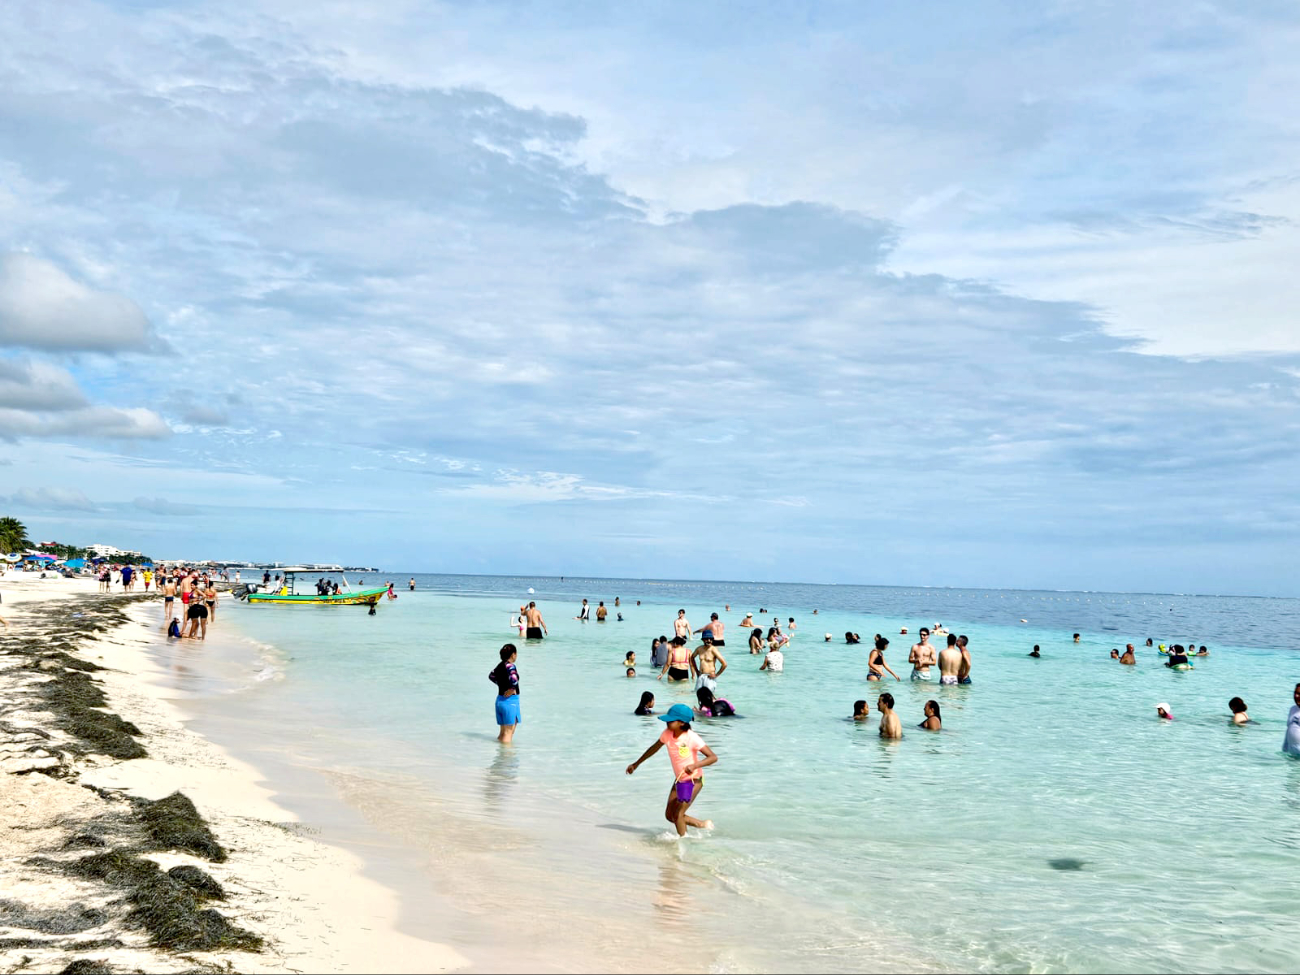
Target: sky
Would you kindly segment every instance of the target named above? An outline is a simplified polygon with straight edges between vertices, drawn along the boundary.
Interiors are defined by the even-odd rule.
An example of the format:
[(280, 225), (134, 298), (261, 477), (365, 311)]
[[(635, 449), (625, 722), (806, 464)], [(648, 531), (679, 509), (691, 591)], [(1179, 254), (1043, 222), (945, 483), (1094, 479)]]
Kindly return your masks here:
[(0, 512), (23, 519), (36, 540), (113, 544), (159, 557), (336, 562), (391, 570), (1296, 595), (1295, 550), (1300, 538), (1300, 136), (1300, 9), (1290, 3), (869, 2), (771, 3), (358, 2), (335, 0), (0, 3), (0, 438)]

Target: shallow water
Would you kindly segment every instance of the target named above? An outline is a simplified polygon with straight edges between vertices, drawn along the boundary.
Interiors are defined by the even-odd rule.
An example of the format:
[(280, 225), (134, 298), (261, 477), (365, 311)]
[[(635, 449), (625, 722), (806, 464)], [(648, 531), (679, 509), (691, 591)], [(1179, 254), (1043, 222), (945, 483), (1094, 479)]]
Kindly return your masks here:
[[(232, 606), (223, 622), (259, 642), (240, 693), (226, 696), (219, 710), (287, 761), (327, 770), (334, 788), (427, 879), (401, 881), (413, 925), (422, 915), (421, 884), (454, 912), (453, 939), (469, 949), (509, 920), (512, 967), (649, 969), (667, 967), (729, 971), (975, 970), (980, 971), (1284, 971), (1293, 968), (1300, 841), (1300, 766), (1278, 754), (1292, 687), (1300, 676), (1300, 601), (1255, 598), (427, 576), (409, 593), (402, 575), (398, 598), (368, 617), (363, 610)], [(658, 754), (629, 779), (622, 770), (656, 739), (662, 723), (630, 714), (642, 690), (655, 690), (659, 711), (692, 695), (653, 680), (648, 660), (651, 637), (669, 632), (678, 606), (700, 627), (715, 610), (728, 622), (727, 670), (719, 689), (745, 717), (695, 723), (720, 758), (694, 811), (718, 824), (714, 832), (678, 843), (661, 814), (671, 780), (667, 758)], [(973, 686), (864, 681), (866, 648), (877, 630), (892, 639), (888, 662), (906, 679), (909, 632), (938, 621), (971, 637)], [(489, 672), (507, 639), (520, 645), (523, 721), (513, 749), (496, 744)], [(761, 607), (799, 621), (783, 674), (760, 673), (737, 623)], [(1190, 674), (1171, 673), (1144, 641), (1196, 642), (1212, 648)], [(552, 632), (542, 643), (524, 643), (506, 623), (528, 598), (537, 599)], [(906, 733), (898, 743), (879, 740), (875, 696), (883, 689), (894, 693)], [(915, 728), (928, 697), (942, 703), (945, 730), (935, 735)], [(607, 602), (611, 622), (574, 622), (580, 597)], [(1247, 700), (1255, 725), (1232, 727), (1225, 704), (1235, 694)], [(1122, 667), (1107, 654), (1127, 642), (1138, 644), (1138, 667)], [(856, 697), (871, 700), (868, 726), (846, 720)], [(625, 679), (620, 662), (629, 648), (642, 660), (641, 676)], [(1155, 702), (1169, 701), (1176, 721), (1156, 720)], [(849, 629), (863, 634), (862, 647), (843, 644)], [(1043, 645), (1043, 659), (1025, 657), (1034, 642)]]

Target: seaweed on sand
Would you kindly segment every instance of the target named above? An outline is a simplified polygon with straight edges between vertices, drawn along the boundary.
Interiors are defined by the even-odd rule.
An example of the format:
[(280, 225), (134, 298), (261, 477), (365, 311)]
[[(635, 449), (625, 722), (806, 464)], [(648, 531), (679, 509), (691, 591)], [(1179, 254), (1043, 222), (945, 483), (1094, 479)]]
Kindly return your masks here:
[(213, 895), (206, 891), (220, 888), (215, 880), (195, 868), (190, 868), (205, 879), (202, 890), (191, 880), (183, 881), (163, 872), (154, 861), (118, 851), (112, 851), (81, 858), (62, 865), (68, 871), (85, 878), (100, 880), (124, 892), (127, 900), (133, 906), (126, 921), (142, 926), (150, 933), (152, 946), (172, 951), (261, 950), (264, 940), (254, 933), (232, 924), (219, 912), (201, 905)]
[(214, 862), (224, 862), (227, 858), (227, 852), (218, 842), (190, 799), (178, 791), (158, 801), (135, 800), (136, 812), (145, 825), (157, 849), (183, 850), (200, 855)]
[(65, 968), (60, 971), (59, 975), (112, 975), (113, 970), (105, 961), (81, 958), (73, 960)]
[(0, 899), (0, 925), (34, 931), (44, 934), (59, 935), (77, 934), (103, 925), (110, 919), (105, 912), (78, 903), (61, 910), (53, 910), (33, 908), (15, 901)]
[(146, 757), (148, 751), (133, 737), (141, 734), (138, 727), (118, 715), (100, 710), (107, 702), (103, 689), (88, 676), (80, 671), (64, 669), (54, 674), (52, 679), (39, 685), (37, 691), (62, 728), (83, 743), (91, 751), (124, 760)]

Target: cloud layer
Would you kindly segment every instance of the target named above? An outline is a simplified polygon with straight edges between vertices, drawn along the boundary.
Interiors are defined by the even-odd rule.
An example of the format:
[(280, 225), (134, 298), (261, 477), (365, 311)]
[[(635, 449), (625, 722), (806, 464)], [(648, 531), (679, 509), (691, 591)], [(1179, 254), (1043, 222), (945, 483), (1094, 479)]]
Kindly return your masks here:
[[(918, 23), (869, 24), (855, 8), (828, 8), (821, 23), (792, 28), (779, 13), (730, 37), (706, 10), (692, 42), (611, 11), (603, 48), (661, 77), (701, 64), (701, 91), (639, 89), (621, 66), (602, 89), (597, 61), (574, 50), (569, 80), (530, 53), (568, 31), (602, 33), (593, 23), (499, 22), (505, 7), (439, 8), (426, 18), (379, 15), (346, 33), (320, 5), (235, 5), (223, 20), (77, 2), (75, 18), (38, 8), (0, 13), (12, 44), (0, 57), (0, 137), (0, 202), (0, 246), (17, 287), (0, 304), (1, 337), (34, 358), (0, 360), (0, 436), (28, 439), (11, 455), (19, 478), (71, 485), (106, 479), (98, 522), (155, 556), (212, 554), (464, 570), (961, 584), (1274, 590), (1300, 525), (1290, 460), (1300, 446), (1300, 384), (1294, 355), (1209, 359), (1221, 337), (1184, 356), (1155, 356), (1097, 300), (1109, 281), (1133, 310), (1145, 292), (1141, 258), (1157, 240), (1236, 252), (1290, 231), (1285, 212), (1178, 186), (1138, 199), (1078, 154), (1151, 78), (1139, 72), (1113, 84), (1083, 78), (1065, 53), (1087, 48), (1105, 24), (1050, 12), (1019, 77), (962, 36), (956, 16), (945, 71), (913, 37), (893, 65), (864, 35), (910, 37)], [(1082, 240), (1096, 260), (1096, 282), (1059, 273), (1046, 299), (996, 280), (1044, 280), (1044, 268), (1077, 254)], [(38, 324), (77, 306), (101, 327), (58, 346)], [(413, 56), (460, 24), (488, 49)], [(1120, 63), (1167, 36), (1148, 23), (1103, 61)], [(121, 452), (58, 443), (91, 436), (131, 439)], [(744, 113), (743, 80), (764, 96)], [(988, 8), (1002, 35), (1015, 19)], [(1258, 306), (1267, 276), (1246, 283)]]

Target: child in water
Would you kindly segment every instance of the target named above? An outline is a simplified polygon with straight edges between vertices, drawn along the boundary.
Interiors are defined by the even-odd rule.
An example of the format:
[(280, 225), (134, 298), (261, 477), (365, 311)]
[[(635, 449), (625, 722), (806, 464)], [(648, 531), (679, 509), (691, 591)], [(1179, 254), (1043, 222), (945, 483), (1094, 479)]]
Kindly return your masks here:
[(699, 829), (712, 829), (713, 823), (709, 820), (699, 820), (688, 815), (689, 808), (702, 792), (703, 785), (702, 768), (715, 764), (718, 758), (698, 734), (691, 729), (692, 711), (686, 704), (675, 704), (658, 720), (665, 721), (667, 727), (656, 742), (644, 752), (642, 756), (626, 768), (626, 774), (632, 775), (641, 764), (666, 744), (675, 779), (665, 810), (665, 819), (675, 826), (678, 836), (685, 836), (687, 825)]
[(643, 691), (638, 705), (634, 711), (634, 714), (640, 716), (648, 716), (653, 715), (654, 695), (649, 691)]
[(697, 713), (707, 717), (718, 717), (735, 716), (736, 712), (730, 702), (722, 698), (716, 698), (712, 690), (706, 686), (702, 686), (696, 691), (698, 704)]
[(636, 654), (634, 650), (630, 650), (627, 654), (623, 663), (626, 668), (634, 668), (636, 663)]

